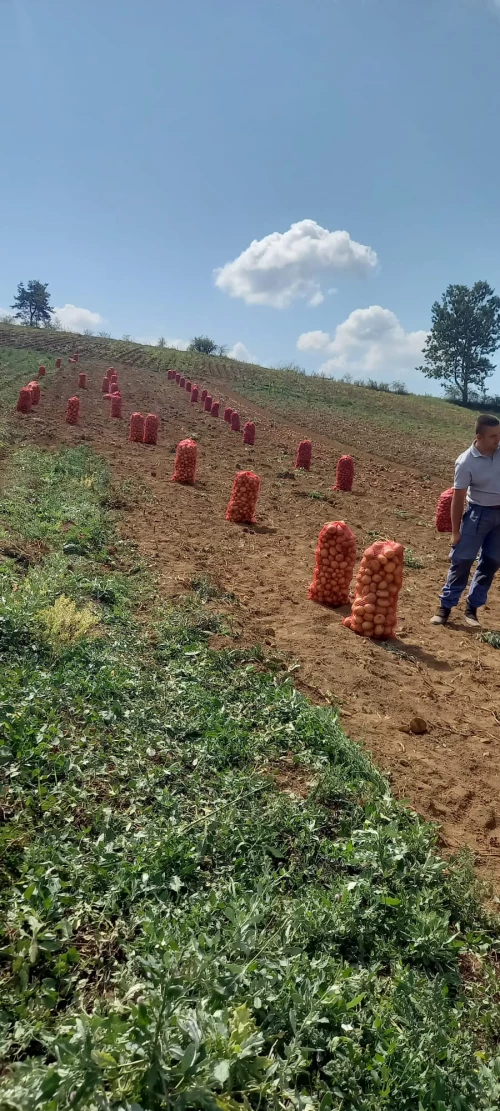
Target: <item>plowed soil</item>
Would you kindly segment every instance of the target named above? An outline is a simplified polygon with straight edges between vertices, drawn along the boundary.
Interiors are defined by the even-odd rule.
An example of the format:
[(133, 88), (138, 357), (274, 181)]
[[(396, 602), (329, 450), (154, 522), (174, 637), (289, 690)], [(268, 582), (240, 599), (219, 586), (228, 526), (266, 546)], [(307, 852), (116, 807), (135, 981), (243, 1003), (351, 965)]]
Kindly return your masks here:
[[(301, 427), (288, 426), (212, 381), (212, 394), (257, 424), (256, 446), (249, 449), (221, 418), (214, 419), (164, 375), (117, 366), (124, 401), (123, 420), (112, 420), (99, 388), (105, 366), (85, 360), (88, 390), (76, 390), (78, 368), (67, 364), (43, 392), (39, 410), (27, 417), (15, 416), (36, 443), (50, 447), (86, 441), (109, 460), (116, 480), (138, 479), (145, 488), (144, 504), (125, 511), (124, 530), (156, 564), (165, 594), (184, 592), (192, 575), (209, 575), (238, 597), (242, 636), (261, 639), (269, 653), (282, 652), (298, 664), (294, 681), (314, 699), (336, 703), (346, 732), (369, 750), (378, 764), (390, 777), (394, 791), (427, 818), (440, 823), (442, 846), (452, 852), (467, 844), (475, 852), (478, 871), (500, 885), (500, 652), (482, 643), (463, 623), (463, 605), (446, 630), (429, 624), (448, 565), (449, 537), (436, 535), (433, 522), (436, 497), (451, 480), (453, 456), (448, 471), (422, 482), (429, 469), (425, 450), (411, 449), (411, 464), (404, 466), (404, 437), (392, 445), (367, 437), (366, 452), (353, 437), (356, 472), (353, 494), (332, 493), (337, 456), (350, 447), (345, 437), (338, 443), (317, 414), (305, 414)], [(412, 549), (424, 567), (406, 571), (400, 600), (397, 638), (383, 645), (359, 637), (340, 625), (343, 612), (322, 607), (307, 600), (318, 533), (327, 520), (345, 519), (356, 534), (359, 555), (374, 538), (398, 539)], [(257, 526), (236, 526), (223, 519), (236, 469), (254, 469), (262, 479)], [(198, 481), (193, 488), (170, 482), (176, 443), (193, 434), (199, 443)], [(133, 410), (159, 414), (160, 436), (156, 447), (128, 443), (128, 417)], [(310, 474), (294, 471), (295, 445), (307, 435), (313, 440), (313, 462)], [(483, 616), (484, 627), (500, 629), (500, 603), (498, 582)], [(78, 427), (67, 426), (64, 419), (66, 399), (79, 391), (82, 410)], [(427, 733), (415, 736), (408, 729), (414, 715), (426, 720)]]

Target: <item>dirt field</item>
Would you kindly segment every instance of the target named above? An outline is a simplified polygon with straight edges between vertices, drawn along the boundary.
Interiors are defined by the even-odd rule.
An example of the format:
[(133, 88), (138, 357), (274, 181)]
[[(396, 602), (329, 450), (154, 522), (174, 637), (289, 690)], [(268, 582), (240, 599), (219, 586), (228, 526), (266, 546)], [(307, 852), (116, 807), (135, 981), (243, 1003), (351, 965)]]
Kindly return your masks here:
[[(332, 493), (337, 456), (350, 445), (333, 440), (318, 416), (299, 428), (287, 425), (221, 386), (213, 395), (238, 408), (243, 419), (256, 419), (257, 432), (255, 448), (243, 447), (241, 437), (191, 403), (189, 395), (157, 373), (116, 366), (124, 401), (124, 419), (112, 421), (99, 389), (105, 365), (84, 361), (89, 389), (81, 392), (81, 418), (77, 428), (64, 422), (65, 402), (76, 391), (77, 367), (67, 364), (44, 392), (38, 412), (12, 418), (29, 426), (33, 441), (48, 446), (85, 441), (109, 459), (116, 480), (139, 479), (148, 489), (143, 506), (125, 513), (124, 529), (156, 563), (165, 594), (184, 592), (192, 574), (211, 575), (240, 598), (242, 626), (265, 643), (268, 651), (282, 651), (299, 664), (294, 680), (315, 700), (328, 699), (337, 704), (347, 733), (367, 747), (391, 779), (394, 791), (424, 816), (441, 823), (443, 848), (453, 851), (467, 843), (475, 853), (479, 872), (499, 882), (500, 874), (500, 652), (480, 643), (462, 621), (463, 608), (446, 630), (428, 624), (447, 570), (449, 539), (436, 534), (432, 523), (438, 493), (450, 483), (453, 457), (448, 472), (423, 482), (427, 461), (412, 446), (410, 467), (391, 460), (404, 457), (404, 442), (391, 445), (370, 439), (368, 452), (355, 447), (356, 478), (353, 494)], [(407, 544), (424, 565), (420, 570), (406, 570), (400, 601), (397, 638), (385, 645), (359, 638), (340, 625), (343, 613), (307, 602), (318, 532), (328, 520), (345, 519), (357, 535), (359, 554), (374, 538), (387, 537)], [(256, 527), (239, 527), (223, 520), (235, 469), (253, 468), (262, 478)], [(192, 433), (199, 442), (198, 482), (192, 488), (170, 483), (176, 442)], [(134, 410), (158, 412), (161, 431), (157, 448), (127, 443), (128, 416)], [(313, 465), (309, 475), (293, 470), (296, 445), (305, 435), (313, 439)], [(497, 584), (483, 618), (486, 628), (500, 628), (500, 602)], [(410, 735), (409, 723), (414, 714), (426, 719), (426, 735)]]

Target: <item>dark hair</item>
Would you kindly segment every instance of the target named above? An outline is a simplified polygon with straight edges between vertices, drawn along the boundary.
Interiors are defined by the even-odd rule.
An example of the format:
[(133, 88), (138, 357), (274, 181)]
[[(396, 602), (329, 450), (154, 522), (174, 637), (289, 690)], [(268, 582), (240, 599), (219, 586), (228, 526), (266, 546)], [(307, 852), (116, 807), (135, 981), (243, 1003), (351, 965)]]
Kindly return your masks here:
[(483, 431), (486, 427), (495, 427), (500, 424), (500, 420), (495, 416), (491, 414), (482, 414), (476, 419), (475, 431), (476, 435), (481, 435)]

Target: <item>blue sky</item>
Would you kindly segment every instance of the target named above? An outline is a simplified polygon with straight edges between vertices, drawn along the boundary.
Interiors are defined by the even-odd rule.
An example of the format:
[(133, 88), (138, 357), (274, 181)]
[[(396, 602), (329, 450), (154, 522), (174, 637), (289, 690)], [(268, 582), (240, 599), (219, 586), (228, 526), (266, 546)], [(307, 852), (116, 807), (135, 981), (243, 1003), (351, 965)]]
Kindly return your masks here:
[[(430, 318), (430, 306), (449, 283), (486, 279), (500, 291), (500, 1), (490, 0), (183, 0), (0, 0), (2, 138), (0, 306), (9, 307), (18, 281), (36, 277), (48, 282), (62, 320), (152, 341), (160, 335), (184, 341), (202, 332), (269, 365), (290, 360), (339, 376), (344, 370), (390, 380), (404, 377), (411, 388), (436, 389), (413, 371)], [(500, 372), (491, 386), (500, 389)]]

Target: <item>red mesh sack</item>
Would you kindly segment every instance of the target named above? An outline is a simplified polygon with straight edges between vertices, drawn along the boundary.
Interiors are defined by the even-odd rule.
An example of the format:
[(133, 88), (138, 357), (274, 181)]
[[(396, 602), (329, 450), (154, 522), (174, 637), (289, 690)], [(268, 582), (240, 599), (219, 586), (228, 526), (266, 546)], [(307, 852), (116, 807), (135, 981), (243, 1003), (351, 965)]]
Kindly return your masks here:
[(214, 417), (219, 417), (220, 403), (219, 401), (214, 401), (212, 402), (211, 411), (211, 415)]
[(27, 413), (31, 411), (32, 405), (32, 393), (30, 387), (28, 386), (20, 388), (17, 403), (17, 411)]
[(41, 394), (40, 387), (37, 381), (34, 381), (28, 384), (31, 391), (32, 399), (32, 405), (36, 405), (39, 403)]
[(79, 355), (78, 353), (74, 353), (73, 360), (76, 363), (78, 363), (79, 359)]
[(79, 415), (80, 403), (79, 397), (75, 396), (68, 400), (66, 410), (66, 423), (73, 425), (77, 424)]
[(208, 392), (208, 390), (204, 388), (202, 391), (201, 396), (201, 403), (204, 404), (206, 396), (207, 396)]
[(180, 382), (180, 377), (181, 377), (180, 373), (176, 372), (175, 375), (175, 380), (178, 385)]
[(116, 373), (114, 367), (109, 367), (108, 370), (107, 374), (108, 378), (110, 378)]
[(192, 386), (191, 395), (191, 402), (194, 402), (193, 403), (198, 401), (198, 396), (199, 390), (197, 385)]
[(186, 387), (185, 386), (185, 377), (181, 376), (179, 380), (179, 386), (182, 388)]
[(188, 378), (185, 383), (185, 390), (190, 393), (192, 388), (192, 384), (190, 380)]
[(224, 410), (224, 421), (229, 422), (230, 424), (233, 411), (231, 407), (227, 406)]
[(309, 589), (308, 599), (322, 604), (340, 606), (349, 604), (349, 590), (356, 558), (356, 542), (354, 534), (343, 520), (325, 524), (319, 535), (315, 556), (315, 567), (312, 582)]
[(208, 412), (211, 412), (212, 404), (212, 397), (211, 395), (207, 393), (205, 398), (204, 401), (204, 410)]
[(109, 391), (109, 379), (105, 376), (102, 381), (101, 389), (103, 394), (107, 394)]
[(191, 439), (186, 439), (178, 442), (176, 453), (174, 471), (171, 481), (187, 484), (194, 484), (196, 475), (197, 455), (197, 443)]
[(80, 389), (81, 388), (86, 389), (86, 373), (82, 371), (79, 375), (78, 385)]
[(254, 523), (256, 506), (261, 480), (257, 475), (250, 471), (239, 471), (235, 476), (231, 495), (226, 512), (225, 519), (231, 521), (241, 523)]
[(112, 381), (110, 382), (109, 387), (109, 391), (112, 395), (120, 392), (119, 387), (117, 381)]
[(114, 393), (111, 397), (110, 413), (111, 417), (117, 418), (121, 418), (122, 408), (122, 397), (120, 393)]
[(249, 421), (244, 425), (243, 434), (243, 443), (253, 445), (255, 441), (255, 424)]
[(397, 605), (403, 579), (404, 546), (393, 541), (377, 541), (364, 552), (355, 582), (355, 591), (351, 614), (343, 620), (343, 625), (366, 637), (386, 638), (394, 636), (397, 620)]
[(301, 468), (309, 471), (312, 457), (312, 444), (310, 440), (304, 440), (299, 443), (296, 457), (295, 468)]
[(169, 380), (170, 381), (172, 377), (172, 372), (171, 370), (167, 370), (167, 380)]
[(231, 417), (231, 428), (233, 431), (240, 432), (240, 419), (239, 415), (237, 411), (233, 411)]
[(118, 382), (118, 376), (116, 371), (114, 372), (108, 375), (108, 376), (110, 383), (113, 382)]
[(440, 495), (436, 509), (435, 522), (435, 526), (438, 532), (445, 533), (452, 533), (451, 509), (451, 505), (454, 489), (450, 487)]
[(338, 459), (336, 470), (336, 484), (333, 490), (351, 491), (352, 489), (354, 474), (354, 461), (350, 455), (343, 455)]
[(157, 415), (151, 413), (146, 416), (144, 426), (144, 437), (143, 442), (147, 444), (156, 444), (158, 436), (158, 427), (159, 423)]
[[(38, 378), (41, 378), (45, 376), (46, 370), (45, 366), (44, 365), (40, 365), (38, 371)], [(59, 358), (56, 362), (56, 368), (60, 369), (61, 365), (61, 361)]]
[(110, 393), (105, 393), (107, 394), (103, 394), (103, 400), (111, 401), (114, 395)]
[(129, 441), (142, 443), (144, 438), (144, 416), (139, 412), (131, 413), (129, 425)]
[[(56, 369), (60, 369), (62, 365), (62, 358), (57, 358), (56, 361), (55, 365)], [(45, 367), (40, 367), (39, 370), (39, 377), (42, 377), (45, 373)]]

